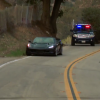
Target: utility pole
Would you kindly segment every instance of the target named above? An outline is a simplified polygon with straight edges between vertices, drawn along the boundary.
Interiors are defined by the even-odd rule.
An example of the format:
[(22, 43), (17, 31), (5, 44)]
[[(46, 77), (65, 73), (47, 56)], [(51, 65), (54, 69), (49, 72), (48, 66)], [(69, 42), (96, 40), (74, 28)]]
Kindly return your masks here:
[(72, 25), (72, 30), (74, 27), (74, 23), (75, 23), (73, 18)]

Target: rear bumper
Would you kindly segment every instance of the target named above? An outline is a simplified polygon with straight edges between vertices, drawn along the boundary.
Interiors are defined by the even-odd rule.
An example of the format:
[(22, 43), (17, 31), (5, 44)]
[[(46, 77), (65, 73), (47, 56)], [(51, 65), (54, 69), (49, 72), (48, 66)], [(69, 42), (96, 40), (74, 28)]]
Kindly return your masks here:
[(32, 54), (44, 54), (42, 55), (47, 54), (54, 54), (54, 49), (33, 49), (27, 48), (27, 52), (28, 52)]
[(74, 42), (76, 43), (80, 43), (85, 44), (94, 43), (94, 38), (73, 38)]

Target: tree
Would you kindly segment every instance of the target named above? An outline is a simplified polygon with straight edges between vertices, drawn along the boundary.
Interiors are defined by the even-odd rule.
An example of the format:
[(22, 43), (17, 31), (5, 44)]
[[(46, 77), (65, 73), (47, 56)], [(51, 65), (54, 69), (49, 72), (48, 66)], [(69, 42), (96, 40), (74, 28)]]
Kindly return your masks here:
[[(50, 6), (51, 0), (41, 0), (43, 3), (43, 12), (41, 18), (41, 22), (48, 30), (52, 35), (52, 36), (56, 37), (57, 31), (57, 27), (56, 22), (58, 17), (63, 15), (63, 13), (61, 9), (60, 11), (60, 6), (63, 1), (64, 3), (64, 0), (54, 0), (54, 4), (51, 16), (50, 13), (51, 13), (50, 10)], [(37, 0), (27, 0), (27, 3), (31, 2), (30, 3), (32, 4), (37, 3)]]
[(100, 41), (100, 26), (99, 28), (100, 24), (100, 8), (94, 8), (90, 7), (92, 8), (87, 8), (83, 9), (82, 14), (82, 18), (83, 22), (90, 23), (93, 27), (93, 28), (95, 31), (96, 38), (96, 42)]

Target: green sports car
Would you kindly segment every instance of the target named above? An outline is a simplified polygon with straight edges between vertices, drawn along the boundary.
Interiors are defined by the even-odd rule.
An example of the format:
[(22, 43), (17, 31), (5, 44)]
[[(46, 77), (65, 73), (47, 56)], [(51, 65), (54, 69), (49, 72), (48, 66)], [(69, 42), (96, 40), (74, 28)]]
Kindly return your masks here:
[(45, 55), (46, 54), (47, 55), (48, 54), (57, 56), (58, 54), (61, 55), (62, 55), (63, 44), (62, 43), (60, 39), (51, 37), (36, 37), (33, 41), (29, 41), (26, 47), (26, 55), (28, 56), (32, 55), (36, 55), (40, 54)]

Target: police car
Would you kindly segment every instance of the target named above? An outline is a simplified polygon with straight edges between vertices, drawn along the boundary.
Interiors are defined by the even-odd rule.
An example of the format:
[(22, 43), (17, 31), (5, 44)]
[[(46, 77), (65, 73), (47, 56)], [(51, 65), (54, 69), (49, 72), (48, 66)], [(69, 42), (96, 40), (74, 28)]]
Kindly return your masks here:
[(91, 46), (95, 46), (95, 36), (93, 31), (92, 28), (91, 24), (75, 24), (73, 30), (69, 30), (72, 32), (72, 36), (71, 45), (74, 46), (76, 42), (77, 43), (86, 44), (90, 44)]

